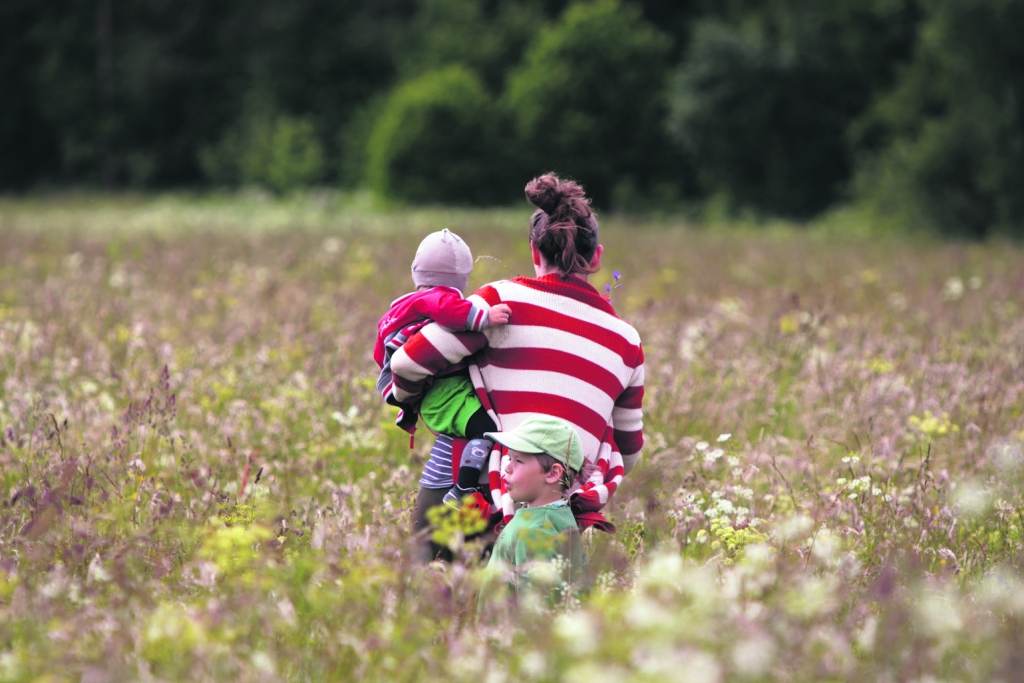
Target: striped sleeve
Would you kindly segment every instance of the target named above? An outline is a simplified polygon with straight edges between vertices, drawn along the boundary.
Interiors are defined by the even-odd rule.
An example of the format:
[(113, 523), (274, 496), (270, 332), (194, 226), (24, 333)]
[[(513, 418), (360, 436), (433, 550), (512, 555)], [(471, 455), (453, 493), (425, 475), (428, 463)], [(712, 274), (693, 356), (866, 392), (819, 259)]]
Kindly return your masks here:
[(613, 408), (611, 417), (614, 430), (614, 441), (623, 456), (631, 456), (639, 452), (643, 445), (643, 437), (642, 404), (644, 393), (644, 385), (645, 373), (642, 348), (640, 349), (636, 367), (628, 384), (616, 400)]
[(465, 322), (464, 329), (468, 331), (480, 332), (489, 325), (489, 308), (485, 308), (477, 305), (472, 302)]
[(428, 379), (437, 375), (455, 364), (472, 355), (487, 345), (487, 338), (482, 332), (453, 332), (436, 323), (432, 323), (422, 328), (419, 334), (415, 335), (393, 354), (391, 361), (394, 386), (393, 392), (396, 399), (403, 402), (406, 398), (417, 396), (422, 390)]

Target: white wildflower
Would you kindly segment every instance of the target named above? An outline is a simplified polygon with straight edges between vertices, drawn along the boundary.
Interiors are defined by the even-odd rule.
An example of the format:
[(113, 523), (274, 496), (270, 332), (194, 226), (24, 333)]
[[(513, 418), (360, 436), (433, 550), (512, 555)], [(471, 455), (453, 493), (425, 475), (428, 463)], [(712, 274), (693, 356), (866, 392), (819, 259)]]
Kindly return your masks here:
[(943, 296), (946, 301), (952, 301), (960, 299), (964, 293), (964, 284), (961, 278), (955, 276), (949, 278), (946, 282), (943, 289)]
[(731, 438), (732, 434), (730, 433), (723, 433), (718, 436), (717, 441), (717, 442), (721, 443), (727, 441)]
[(975, 517), (983, 513), (988, 506), (990, 502), (991, 497), (984, 487), (976, 481), (967, 481), (957, 488), (954, 494), (954, 505), (961, 514), (966, 517)]
[(701, 441), (695, 444), (695, 449), (699, 451), (703, 451), (707, 449), (709, 447), (709, 443), (705, 441)]
[(343, 248), (343, 241), (336, 237), (330, 237), (325, 239), (322, 245), (323, 251), (328, 254), (336, 254)]
[(724, 451), (721, 449), (714, 449), (705, 453), (704, 458), (706, 463), (712, 463), (718, 460), (724, 455)]
[(585, 612), (567, 612), (558, 616), (555, 621), (554, 630), (558, 637), (565, 642), (570, 651), (578, 655), (587, 655), (593, 653), (597, 646), (597, 627), (592, 616)]
[(737, 672), (742, 676), (753, 678), (760, 677), (766, 673), (774, 660), (776, 648), (774, 642), (766, 636), (758, 636), (754, 638), (742, 640), (733, 647), (732, 654), (732, 660)]

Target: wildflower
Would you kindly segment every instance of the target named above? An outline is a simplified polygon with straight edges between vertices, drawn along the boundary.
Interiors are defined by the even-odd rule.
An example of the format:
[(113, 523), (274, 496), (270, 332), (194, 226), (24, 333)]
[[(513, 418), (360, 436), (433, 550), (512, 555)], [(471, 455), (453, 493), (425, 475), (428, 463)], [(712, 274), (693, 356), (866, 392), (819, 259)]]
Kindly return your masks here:
[(960, 514), (966, 517), (975, 517), (983, 513), (988, 506), (990, 501), (990, 495), (982, 485), (975, 481), (968, 481), (957, 487), (954, 493), (954, 504)]
[(758, 636), (754, 638), (741, 641), (735, 645), (732, 651), (732, 659), (737, 672), (744, 676), (754, 678), (762, 676), (770, 668), (775, 656), (775, 644), (770, 638), (763, 636)]
[(718, 436), (717, 441), (720, 443), (727, 441), (731, 438), (732, 434), (730, 433), (723, 433)]
[(944, 285), (943, 296), (946, 301), (952, 301), (960, 299), (964, 293), (964, 285), (961, 278), (955, 276), (948, 279)]
[(893, 309), (897, 311), (904, 311), (908, 306), (907, 296), (899, 292), (894, 292), (888, 296), (887, 304)]
[(720, 449), (715, 449), (704, 454), (704, 459), (706, 463), (713, 463), (719, 459), (724, 455), (724, 451)]
[(556, 618), (554, 626), (555, 633), (565, 642), (569, 650), (578, 655), (586, 655), (592, 653), (597, 647), (597, 625), (589, 614), (582, 612), (566, 612)]
[(703, 451), (707, 449), (709, 446), (708, 442), (704, 441), (700, 441), (695, 445), (695, 449), (699, 451)]
[(943, 413), (939, 416), (935, 416), (929, 411), (925, 411), (923, 417), (911, 416), (908, 420), (910, 424), (921, 432), (926, 437), (942, 436), (951, 432), (955, 433), (959, 432), (959, 426), (951, 422), (948, 413)]

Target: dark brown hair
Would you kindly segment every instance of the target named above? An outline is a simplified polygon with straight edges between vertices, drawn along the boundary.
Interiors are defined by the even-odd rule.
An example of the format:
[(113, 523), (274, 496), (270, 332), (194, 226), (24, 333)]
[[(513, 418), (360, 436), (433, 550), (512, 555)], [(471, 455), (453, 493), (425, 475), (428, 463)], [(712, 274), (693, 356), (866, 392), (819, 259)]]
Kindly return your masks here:
[(596, 271), (589, 266), (598, 245), (598, 222), (582, 187), (574, 181), (561, 179), (555, 174), (545, 174), (531, 180), (525, 188), (526, 197), (537, 209), (531, 218), (530, 239), (549, 263), (557, 268), (562, 277), (577, 273), (591, 273)]
[(545, 453), (535, 454), (535, 455), (543, 471), (549, 473), (555, 464), (561, 465), (564, 473), (561, 482), (564, 490), (570, 488), (580, 474), (572, 470), (565, 464), (551, 456)]

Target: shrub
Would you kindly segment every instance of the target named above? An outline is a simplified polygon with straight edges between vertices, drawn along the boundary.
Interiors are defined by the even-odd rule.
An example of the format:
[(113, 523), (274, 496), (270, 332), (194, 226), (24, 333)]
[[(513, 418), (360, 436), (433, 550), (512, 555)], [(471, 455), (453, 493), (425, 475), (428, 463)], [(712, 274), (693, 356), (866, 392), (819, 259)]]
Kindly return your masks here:
[(323, 167), (323, 150), (310, 121), (283, 116), (277, 119), (273, 125), (259, 127), (255, 130), (250, 150), (242, 159), (242, 174), (245, 181), (265, 184), (279, 193), (298, 187), (311, 185), (320, 179)]
[(581, 181), (595, 202), (606, 204), (618, 182), (644, 184), (660, 171), (679, 177), (679, 167), (673, 167), (664, 131), (664, 84), (668, 66), (669, 38), (641, 19), (639, 8), (612, 0), (571, 4), (557, 24), (543, 30), (527, 51), (522, 65), (510, 76), (506, 99), (520, 135), (520, 152), (532, 173), (552, 169)]
[(271, 122), (257, 122), (229, 131), (217, 145), (203, 150), (200, 154), (200, 163), (208, 178), (220, 185), (232, 185), (242, 182), (265, 185), (276, 192), (283, 193), (296, 188), (313, 184), (322, 178), (324, 166), (324, 151), (312, 124), (305, 119), (282, 116)]
[(401, 85), (389, 99), (371, 135), (368, 146), (368, 178), (372, 189), (387, 197), (410, 202), (488, 203), (506, 200), (515, 195), (515, 184), (504, 180), (505, 165), (497, 143), (500, 126), (498, 110), (478, 76), (463, 66), (453, 65), (439, 70), (430, 71)]

